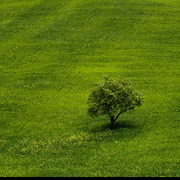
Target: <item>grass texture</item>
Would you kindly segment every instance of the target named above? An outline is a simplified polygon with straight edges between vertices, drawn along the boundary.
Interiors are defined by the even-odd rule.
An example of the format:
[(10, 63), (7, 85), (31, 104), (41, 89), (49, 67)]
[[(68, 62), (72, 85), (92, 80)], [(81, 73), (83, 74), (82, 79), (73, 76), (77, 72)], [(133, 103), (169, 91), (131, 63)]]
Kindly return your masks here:
[[(35, 176), (88, 177), (108, 177), (117, 176), (140, 177), (144, 176), (153, 177), (161, 176), (170, 177), (180, 177), (180, 145), (179, 141), (180, 137), (180, 75), (179, 71), (180, 47), (180, 0), (174, 0), (52, 0), (0, 0), (0, 7), (0, 109), (0, 176)], [(126, 113), (116, 122), (115, 129), (111, 131), (109, 119), (102, 117), (93, 119), (87, 116), (87, 99), (90, 92), (90, 88), (94, 87), (94, 83), (101, 81), (104, 75), (111, 77), (121, 76), (133, 81), (134, 88), (144, 92), (145, 100), (144, 104), (133, 113)]]

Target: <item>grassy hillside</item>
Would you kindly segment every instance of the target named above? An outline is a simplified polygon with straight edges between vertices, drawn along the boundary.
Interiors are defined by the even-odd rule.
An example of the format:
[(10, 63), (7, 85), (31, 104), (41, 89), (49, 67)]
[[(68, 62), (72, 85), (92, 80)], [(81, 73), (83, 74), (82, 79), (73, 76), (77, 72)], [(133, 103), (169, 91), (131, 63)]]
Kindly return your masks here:
[[(0, 102), (0, 176), (180, 176), (180, 142), (180, 104), (180, 69), (180, 0), (174, 0), (52, 0), (0, 0), (0, 7)], [(118, 121), (114, 130), (110, 130), (109, 119), (102, 117), (93, 119), (87, 116), (87, 99), (91, 88), (95, 82), (101, 81), (104, 75), (111, 77), (123, 76), (132, 80), (135, 88), (144, 91), (145, 101), (142, 107), (136, 109), (135, 113), (125, 113)]]

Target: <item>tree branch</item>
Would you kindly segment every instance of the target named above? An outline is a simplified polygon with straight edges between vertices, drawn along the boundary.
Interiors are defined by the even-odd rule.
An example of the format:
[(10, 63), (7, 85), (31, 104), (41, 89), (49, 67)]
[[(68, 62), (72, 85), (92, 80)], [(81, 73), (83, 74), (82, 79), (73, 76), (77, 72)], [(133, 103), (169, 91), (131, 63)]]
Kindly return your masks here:
[(122, 110), (119, 114), (118, 114), (114, 120), (115, 122), (121, 114), (127, 111), (127, 109)]
[(131, 110), (135, 107), (128, 107), (130, 108), (126, 108), (121, 111), (120, 112), (116, 117), (114, 120), (115, 122), (121, 114), (129, 110)]

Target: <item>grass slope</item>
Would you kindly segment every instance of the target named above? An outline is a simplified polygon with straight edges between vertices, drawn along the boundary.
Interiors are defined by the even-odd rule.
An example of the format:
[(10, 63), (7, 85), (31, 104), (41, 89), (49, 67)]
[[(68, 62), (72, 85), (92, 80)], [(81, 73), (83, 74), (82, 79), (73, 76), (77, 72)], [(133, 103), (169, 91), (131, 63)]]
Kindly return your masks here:
[[(179, 176), (180, 160), (179, 145), (180, 105), (179, 107), (180, 95), (179, 61), (180, 55), (180, 0), (64, 0), (0, 0), (0, 7), (0, 83), (1, 95), (0, 146), (0, 176)], [(114, 130), (109, 129), (109, 119), (102, 117), (92, 119), (86, 115), (87, 106), (86, 104), (90, 88), (94, 86), (94, 82), (100, 81), (105, 74), (111, 77), (123, 76), (132, 80), (135, 88), (144, 91), (145, 103), (133, 114), (129, 113), (122, 115), (121, 119), (117, 122)]]

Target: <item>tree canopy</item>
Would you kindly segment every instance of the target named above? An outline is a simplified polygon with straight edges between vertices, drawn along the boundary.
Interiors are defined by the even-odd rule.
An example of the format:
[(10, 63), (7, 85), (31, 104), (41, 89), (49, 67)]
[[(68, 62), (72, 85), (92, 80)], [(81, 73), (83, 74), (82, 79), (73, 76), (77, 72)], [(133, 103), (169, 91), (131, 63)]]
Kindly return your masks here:
[(141, 106), (142, 102), (143, 102), (143, 98), (142, 94), (141, 94), (136, 91), (134, 91), (131, 82), (122, 78), (115, 79), (111, 79), (107, 77), (105, 77), (103, 82), (96, 84), (89, 96), (88, 101), (88, 109), (87, 113), (88, 115), (93, 117), (102, 116), (104, 115), (109, 117), (111, 122), (112, 126), (114, 126), (114, 123), (122, 113), (124, 113), (129, 110), (133, 110), (136, 106)]

